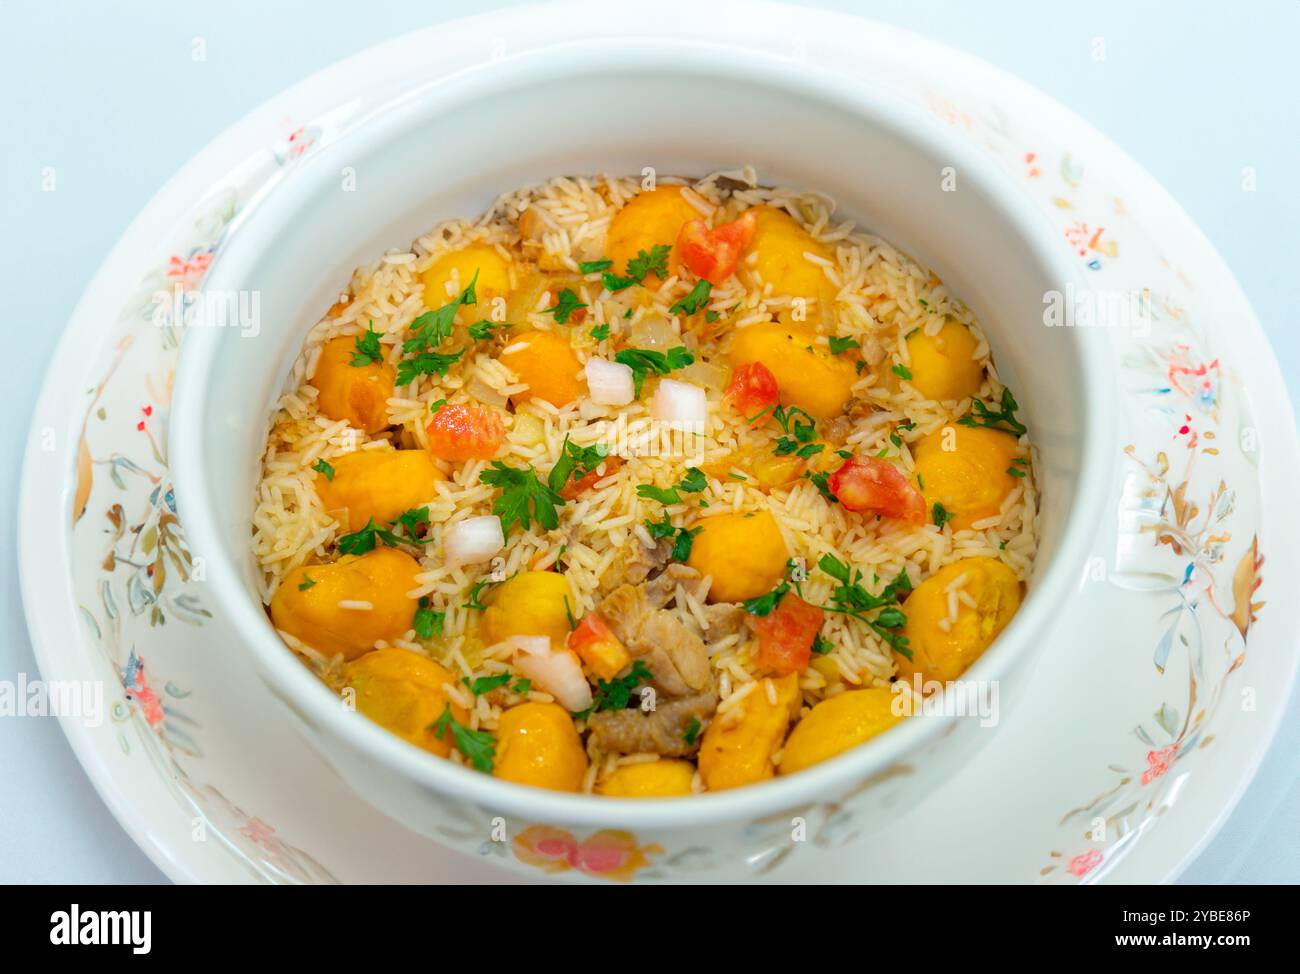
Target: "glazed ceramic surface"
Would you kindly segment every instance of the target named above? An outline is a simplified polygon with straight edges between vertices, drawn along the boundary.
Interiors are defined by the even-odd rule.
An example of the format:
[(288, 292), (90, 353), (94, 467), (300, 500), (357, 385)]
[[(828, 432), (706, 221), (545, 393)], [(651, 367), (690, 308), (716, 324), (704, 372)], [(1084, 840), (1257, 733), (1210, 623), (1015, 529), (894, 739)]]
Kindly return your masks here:
[[(1087, 337), (1105, 344), (1123, 432), (1107, 445), (1115, 475), (1088, 551), (1076, 555), (1069, 596), (1059, 601), (1022, 692), (982, 751), (946, 746), (961, 761), (944, 765), (936, 742), (869, 761), (881, 774), (809, 773), (806, 805), (734, 799), (726, 842), (711, 832), (683, 844), (665, 811), (638, 832), (581, 816), (534, 817), (527, 800), (430, 802), (405, 757), (373, 762), (353, 731), (324, 747), (372, 802), (478, 857), (454, 855), (394, 824), (341, 785), (295, 731), (288, 696), (275, 701), (246, 655), (203, 561), (194, 562), (176, 507), (165, 444), (180, 331), (156, 291), (197, 302), (208, 269), (272, 206), (353, 130), (393, 111), (393, 99), (506, 55), (522, 57), (589, 22), (595, 35), (636, 37), (636, 17), (518, 10), (445, 26), (383, 45), (297, 87), (220, 138), (155, 199), (113, 253), (77, 308), (36, 420), (68, 434), (57, 464), (34, 442), (24, 476), (23, 563), (29, 618), (45, 678), (108, 680), (115, 718), (100, 728), (64, 721), (77, 753), (122, 823), (173, 877), (195, 879), (494, 879), (488, 859), (564, 876), (628, 879), (728, 878), (1064, 881), (1163, 879), (1175, 874), (1231, 807), (1268, 743), (1294, 675), (1296, 607), (1270, 596), (1268, 579), (1295, 577), (1295, 526), (1280, 515), (1279, 485), (1295, 482), (1295, 432), (1277, 374), (1250, 310), (1214, 253), (1162, 191), (1083, 123), (1033, 91), (966, 57), (887, 28), (825, 14), (772, 9), (740, 19), (722, 5), (675, 31), (685, 48), (726, 33), (728, 48), (788, 64), (795, 79), (830, 70), (947, 128), (976, 173), (995, 167), (1035, 211), (1073, 270), (1098, 290), (1142, 294), (1149, 327), (1101, 328)], [(978, 286), (961, 275), (981, 258), (976, 238), (944, 256), (866, 197), (845, 194), (837, 166), (788, 172), (770, 173), (839, 194), (850, 212), (934, 262), (989, 321)], [(409, 214), (409, 232), (393, 240), (394, 223), (323, 269), (289, 324), (300, 330), (327, 278), (444, 216), (482, 209), (484, 187), (445, 191), (441, 210)], [(1035, 362), (1013, 360), (1012, 384), (1020, 390)], [(309, 737), (336, 735), (298, 708)], [(422, 54), (434, 41), (451, 55), (432, 68)], [(1024, 394), (1033, 426), (1054, 418)], [(32, 524), (66, 526), (58, 547)], [(370, 841), (364, 855), (345, 838), (362, 827)], [(538, 178), (568, 165), (492, 175)], [(699, 171), (703, 160), (677, 157), (671, 163)], [(299, 122), (272, 132), (285, 115)]]

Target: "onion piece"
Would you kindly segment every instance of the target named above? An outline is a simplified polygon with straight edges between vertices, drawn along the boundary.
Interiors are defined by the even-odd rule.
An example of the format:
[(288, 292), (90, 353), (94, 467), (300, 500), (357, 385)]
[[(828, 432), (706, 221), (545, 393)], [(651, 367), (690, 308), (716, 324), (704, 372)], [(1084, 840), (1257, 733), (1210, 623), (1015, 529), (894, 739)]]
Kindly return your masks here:
[(488, 561), (505, 547), (505, 540), (500, 519), (496, 514), (472, 517), (455, 523), (447, 528), (443, 538), (444, 562), (449, 568)]
[(707, 398), (704, 389), (698, 386), (666, 378), (661, 379), (651, 402), (651, 414), (654, 419), (690, 430), (702, 431), (707, 421)]
[(585, 371), (590, 397), (594, 402), (607, 405), (620, 406), (631, 404), (635, 395), (634, 382), (632, 369), (628, 365), (593, 357), (585, 362)]
[(513, 662), (515, 667), (542, 690), (550, 694), (570, 712), (581, 712), (592, 706), (593, 696), (577, 656), (567, 649), (552, 650), (548, 636), (514, 635), (507, 640), (515, 649)]

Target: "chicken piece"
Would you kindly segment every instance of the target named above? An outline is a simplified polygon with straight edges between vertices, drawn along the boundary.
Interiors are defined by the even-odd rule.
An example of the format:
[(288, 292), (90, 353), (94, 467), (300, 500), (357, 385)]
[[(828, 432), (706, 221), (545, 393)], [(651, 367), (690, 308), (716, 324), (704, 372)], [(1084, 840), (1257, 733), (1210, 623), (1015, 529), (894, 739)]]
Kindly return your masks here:
[(698, 749), (703, 726), (716, 710), (717, 696), (711, 685), (707, 692), (696, 693), (679, 699), (659, 702), (652, 712), (646, 713), (637, 708), (597, 712), (588, 717), (588, 726), (603, 750), (624, 754), (651, 753), (672, 757), (693, 755)]
[(649, 586), (623, 585), (606, 597), (596, 610), (635, 659), (642, 659), (653, 676), (652, 685), (663, 694), (672, 698), (685, 696), (712, 686), (712, 676), (707, 651), (701, 639), (681, 622), (673, 613), (652, 604), (646, 590)]
[(652, 574), (659, 572), (668, 564), (673, 544), (667, 539), (661, 539), (653, 548), (647, 548), (639, 543), (633, 543), (628, 546), (628, 551), (622, 556), (613, 560), (602, 576), (602, 584), (608, 584), (610, 579), (620, 583), (626, 582), (635, 585), (642, 583)]

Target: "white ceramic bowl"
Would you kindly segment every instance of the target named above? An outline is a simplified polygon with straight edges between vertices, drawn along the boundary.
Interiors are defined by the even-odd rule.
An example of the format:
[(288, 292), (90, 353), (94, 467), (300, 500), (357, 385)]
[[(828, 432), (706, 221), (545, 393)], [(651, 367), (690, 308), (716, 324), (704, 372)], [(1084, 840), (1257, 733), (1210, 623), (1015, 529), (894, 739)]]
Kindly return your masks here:
[[(823, 191), (838, 200), (840, 211), (935, 269), (982, 320), (1003, 378), (1015, 391), (1038, 449), (1042, 499), (1040, 553), (1025, 602), (1011, 625), (966, 675), (969, 680), (998, 681), (1002, 708), (1012, 705), (1044, 626), (1081, 572), (1111, 474), (1107, 449), (1113, 402), (1108, 367), (1083, 331), (1043, 326), (1044, 295), (1080, 282), (1046, 222), (991, 164), (921, 111), (806, 62), (739, 52), (724, 45), (649, 38), (632, 42), (577, 42), (494, 62), (399, 98), (360, 127), (297, 163), (223, 245), (204, 283), (205, 291), (260, 293), (260, 332), (195, 326), (184, 340), (168, 444), (181, 515), (217, 606), (235, 625), (264, 678), (326, 760), (372, 804), (410, 828), (470, 852), (504, 838), (528, 862), (540, 835), (558, 837), (550, 855), (575, 855), (598, 832), (619, 851), (607, 872), (625, 879), (645, 855), (667, 872), (704, 870), (742, 858), (759, 869), (784, 857), (804, 834), (852, 819), (852, 835), (868, 835), (929, 793), (995, 731), (965, 717), (920, 717), (809, 771), (752, 787), (672, 801), (649, 802), (564, 795), (510, 784), (432, 757), (345, 708), (279, 641), (256, 594), (249, 524), (267, 421), (304, 336), (357, 266), (409, 241), (442, 219), (479, 214), (500, 191), (567, 173), (702, 174), (751, 162), (765, 182)], [(355, 175), (355, 191), (344, 191), (344, 169)]]

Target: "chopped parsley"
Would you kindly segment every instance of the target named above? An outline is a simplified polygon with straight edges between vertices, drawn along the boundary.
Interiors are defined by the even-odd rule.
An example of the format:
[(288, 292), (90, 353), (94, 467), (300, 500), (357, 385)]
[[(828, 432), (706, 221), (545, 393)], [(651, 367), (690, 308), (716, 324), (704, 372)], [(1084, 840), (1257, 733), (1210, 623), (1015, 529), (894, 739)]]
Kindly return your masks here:
[(839, 355), (853, 348), (861, 348), (861, 343), (851, 338), (834, 336), (829, 338), (829, 345), (831, 353), (835, 355)]
[(380, 340), (380, 333), (373, 331), (373, 320), (368, 325), (367, 332), (356, 337), (354, 354), (349, 363), (355, 367), (361, 367), (373, 363), (383, 363), (385, 356)]
[(608, 259), (602, 259), (591, 261), (582, 261), (578, 263), (579, 270), (583, 275), (587, 274), (601, 272), (613, 266), (613, 261)]
[(442, 741), (448, 728), (451, 730), (455, 746), (476, 770), (487, 773), (492, 772), (496, 746), (496, 740), (485, 731), (471, 730), (454, 719), (448, 702), (439, 718), (431, 727), (437, 739)]
[(664, 512), (661, 521), (653, 521), (646, 519), (644, 523), (651, 538), (657, 540), (672, 536), (676, 532), (677, 528), (673, 525), (667, 512)]
[(1010, 389), (1004, 387), (1001, 398), (1000, 409), (995, 410), (979, 399), (972, 399), (972, 412), (956, 421), (960, 425), (971, 427), (980, 427), (999, 430), (1012, 433), (1018, 436), (1027, 432), (1027, 427), (1016, 418), (1015, 414), (1019, 406)]
[(429, 407), (430, 415), (436, 414), (443, 406), (447, 405), (447, 401), (444, 397), (433, 402), (431, 402)]
[(688, 294), (670, 306), (669, 312), (674, 315), (679, 314), (695, 315), (708, 300), (711, 293), (712, 284), (705, 280), (699, 280)]
[(506, 685), (510, 682), (514, 675), (509, 672), (503, 672), (492, 676), (478, 677), (471, 682), (468, 677), (462, 679), (463, 683), (468, 687), (475, 696), (481, 696)]
[(477, 341), (481, 341), (490, 339), (494, 330), (511, 327), (510, 324), (503, 322), (494, 322), (484, 319), (474, 323), (469, 327), (468, 332), (471, 339)]
[(610, 327), (607, 323), (593, 327), (588, 334), (596, 341), (603, 341), (608, 339), (610, 335)]
[(763, 595), (752, 598), (743, 602), (743, 607), (745, 611), (753, 615), (762, 617), (770, 615), (777, 607), (786, 594), (791, 590), (791, 583), (784, 580), (771, 591)]
[(812, 652), (821, 655), (827, 655), (835, 648), (834, 643), (822, 636), (819, 631), (814, 638), (812, 645)]
[(424, 313), (414, 319), (407, 328), (414, 336), (403, 342), (403, 351), (407, 354), (421, 352), (432, 346), (436, 348), (451, 335), (455, 316), (462, 305), (473, 305), (477, 303), (475, 288), (478, 275), (477, 269), (468, 286), (451, 302), (435, 310)]
[(682, 735), (682, 740), (689, 746), (694, 746), (702, 729), (702, 725), (698, 717), (692, 716), (690, 721)]
[(621, 276), (603, 269), (602, 280), (605, 287), (612, 292), (618, 292), (634, 285), (642, 284), (648, 274), (653, 273), (662, 279), (668, 276), (668, 257), (671, 251), (671, 245), (657, 244), (648, 252), (643, 249), (639, 250), (637, 256), (628, 261), (625, 275)]
[(566, 615), (566, 619), (571, 632), (577, 628), (577, 622), (573, 614), (567, 594), (562, 597)]
[(578, 295), (571, 289), (565, 288), (559, 292), (556, 304), (550, 308), (545, 309), (543, 313), (552, 313), (556, 322), (562, 324), (567, 324), (571, 315), (577, 310), (587, 308), (587, 305), (579, 301)]
[(717, 311), (710, 310), (705, 313), (705, 319), (707, 323), (715, 323), (721, 316)]
[(932, 507), (932, 518), (934, 523), (938, 528), (942, 528), (954, 515), (947, 511), (942, 503), (935, 502)]
[(492, 584), (489, 580), (480, 580), (473, 585), (465, 603), (463, 603), (463, 607), (469, 609), (482, 611), (486, 609), (485, 605), (480, 599), (480, 595), (484, 588)]
[(689, 467), (686, 474), (674, 487), (662, 488), (646, 484), (638, 485), (636, 489), (637, 496), (657, 501), (662, 504), (667, 505), (677, 504), (681, 502), (680, 492), (697, 493), (704, 491), (707, 486), (707, 476), (697, 467)]
[(690, 557), (694, 537), (703, 530), (702, 526), (693, 529), (679, 528), (670, 556), (674, 560), (685, 563)]
[(666, 353), (648, 349), (622, 349), (615, 354), (615, 361), (628, 366), (633, 371), (635, 395), (639, 398), (645, 377), (652, 372), (661, 375), (666, 375), (672, 371), (686, 367), (694, 362), (694, 355), (683, 346), (669, 349)]
[(405, 529), (406, 535), (414, 542), (423, 544), (424, 540), (419, 529), (420, 524), (429, 525), (431, 521), (428, 506), (408, 510), (389, 523), (395, 527), (400, 526)]
[(445, 621), (445, 612), (435, 611), (431, 608), (428, 597), (424, 596), (420, 598), (413, 620), (412, 626), (418, 638), (426, 640), (442, 635)]
[(408, 385), (421, 375), (432, 375), (445, 376), (449, 370), (463, 355), (464, 349), (453, 353), (421, 352), (411, 358), (399, 360), (395, 384), (399, 387)]
[(366, 526), (356, 532), (344, 535), (337, 539), (337, 546), (341, 555), (361, 555), (372, 551), (376, 546), (376, 541), (381, 540), (387, 547), (395, 547), (400, 544), (402, 539), (390, 531), (377, 527), (371, 517)]
[(897, 376), (905, 381), (911, 381), (913, 377), (910, 369), (900, 363), (893, 365), (891, 371)]
[(304, 573), (303, 577), (303, 581), (299, 584), (298, 589), (300, 591), (304, 591), (312, 587), (317, 584), (315, 580), (312, 579)]
[(636, 659), (628, 675), (609, 681), (598, 679), (591, 710), (597, 711), (622, 709), (627, 707), (633, 693), (644, 680), (652, 679), (652, 674), (642, 659)]
[(310, 467), (311, 469), (325, 476), (328, 481), (332, 481), (335, 475), (335, 469), (329, 462), (322, 458)]
[(827, 553), (818, 562), (819, 568), (839, 583), (831, 594), (830, 603), (822, 608), (831, 611), (840, 612), (864, 622), (896, 651), (908, 659), (912, 658), (907, 639), (899, 630), (906, 624), (906, 617), (898, 606), (899, 597), (911, 591), (912, 585), (906, 569), (901, 570), (898, 576), (884, 587), (879, 594), (871, 594), (861, 583), (863, 573), (852, 569), (850, 565)]
[(599, 443), (588, 447), (581, 447), (571, 442), (566, 434), (559, 458), (548, 476), (547, 484), (551, 490), (557, 493), (563, 489), (568, 483), (596, 470), (608, 455), (608, 446)]
[(480, 482), (500, 488), (501, 494), (493, 504), (493, 510), (501, 519), (503, 534), (508, 535), (510, 527), (517, 522), (527, 531), (534, 520), (547, 531), (559, 527), (557, 509), (566, 503), (548, 484), (542, 484), (532, 466), (522, 469), (511, 467), (498, 460), (493, 460), (491, 469), (481, 472)]

